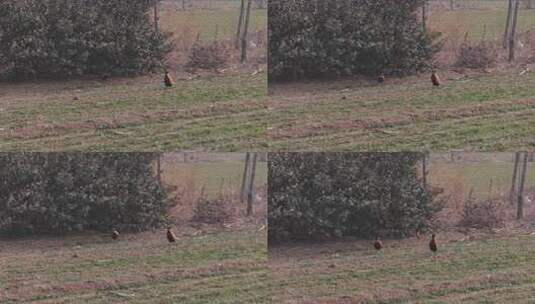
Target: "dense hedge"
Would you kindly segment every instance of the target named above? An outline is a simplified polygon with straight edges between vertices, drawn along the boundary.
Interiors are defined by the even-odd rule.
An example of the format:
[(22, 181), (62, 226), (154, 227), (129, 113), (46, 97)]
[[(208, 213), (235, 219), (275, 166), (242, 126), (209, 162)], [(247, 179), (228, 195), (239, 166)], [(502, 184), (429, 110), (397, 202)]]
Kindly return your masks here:
[(423, 5), (424, 0), (272, 0), (269, 3), (269, 70), (270, 80), (306, 77), (317, 77), (337, 75), (366, 74), (375, 75), (382, 72), (388, 74), (409, 74), (426, 68), (433, 54), (441, 47), (437, 40), (438, 34), (424, 31), (417, 13)]
[(113, 227), (122, 230), (139, 231), (157, 227), (165, 223), (167, 210), (166, 193), (154, 176), (153, 161), (156, 154), (137, 153), (2, 153), (0, 157), (0, 232), (10, 234), (45, 233), (63, 233), (71, 231), (93, 230), (108, 231)]
[(422, 154), (416, 153), (273, 153), (269, 155), (268, 203), (269, 207), (269, 240), (294, 239), (313, 239), (325, 237), (354, 236), (369, 238), (379, 234), (383, 236), (403, 237), (428, 228), (430, 218), (440, 209), (442, 202), (436, 198), (438, 191), (424, 188), (417, 172), (418, 161), (422, 159)]
[(96, 0), (92, 1), (80, 0), (1, 0), (0, 5), (0, 79), (57, 78), (87, 74), (103, 74), (118, 75), (142, 73), (158, 68), (167, 52), (171, 51), (171, 45), (167, 42), (168, 34), (156, 32), (149, 18), (149, 10), (153, 1), (145, 0)]

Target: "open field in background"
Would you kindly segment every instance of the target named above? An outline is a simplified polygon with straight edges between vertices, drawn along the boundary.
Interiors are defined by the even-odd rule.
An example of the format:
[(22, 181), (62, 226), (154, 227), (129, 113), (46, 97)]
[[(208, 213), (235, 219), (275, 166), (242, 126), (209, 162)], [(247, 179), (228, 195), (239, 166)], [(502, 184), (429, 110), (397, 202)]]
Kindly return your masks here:
[(113, 78), (105, 82), (94, 78), (86, 78), (64, 81), (40, 81), (17, 83), (0, 83), (0, 149), (4, 151), (26, 150), (33, 151), (69, 151), (73, 150), (96, 151), (217, 150), (232, 151), (267, 147), (265, 99), (267, 92), (267, 74), (265, 70), (265, 39), (267, 23), (266, 10), (252, 10), (251, 29), (250, 61), (242, 65), (236, 62), (237, 51), (233, 51), (230, 65), (224, 72), (203, 72), (194, 76), (185, 72), (182, 65), (187, 60), (189, 49), (199, 35), (202, 40), (214, 39), (216, 28), (218, 40), (232, 38), (237, 20), (239, 1), (213, 1), (214, 9), (203, 9), (195, 8), (184, 11), (176, 10), (169, 1), (162, 4), (160, 18), (163, 29), (174, 33), (173, 39), (177, 45), (167, 62), (177, 85), (169, 89), (163, 87), (163, 73), (143, 77)]
[[(429, 183), (443, 188), (448, 192), (452, 193), (461, 191), (466, 199), (473, 188), (473, 197), (483, 199), (496, 196), (504, 195), (508, 195), (511, 187), (514, 162), (497, 162), (485, 161), (483, 162), (464, 162), (454, 163), (430, 162), (428, 166), (429, 170)], [(526, 186), (526, 194), (535, 190), (535, 163), (528, 163)], [(489, 187), (492, 187), (492, 193), (489, 193)]]
[(79, 80), (64, 82), (52, 82), (13, 84), (0, 84), (0, 148), (4, 151), (22, 150), (43, 151), (59, 150), (110, 151), (200, 150), (245, 150), (251, 147), (267, 147), (265, 132), (267, 127), (265, 117), (266, 73), (261, 73), (253, 76), (249, 74), (228, 76), (218, 76), (177, 82), (172, 89), (161, 88), (160, 76), (114, 79), (106, 83), (94, 80)]
[[(505, 25), (506, 21), (508, 2), (503, 0), (496, 1), (456, 1), (471, 9), (458, 9), (453, 11), (445, 9), (437, 9), (432, 11), (429, 21), (429, 28), (435, 31), (442, 32), (444, 38), (458, 40), (462, 42), (467, 34), (467, 38), (472, 41), (500, 39), (503, 39)], [(535, 28), (535, 9), (521, 9), (519, 12), (519, 17), (517, 26), (520, 33)]]
[(165, 231), (128, 235), (122, 235), (119, 241), (113, 243), (109, 236), (89, 235), (54, 238), (11, 240), (0, 240), (0, 302), (8, 304), (21, 302), (42, 303), (235, 303), (269, 303), (270, 294), (266, 282), (268, 278), (266, 232), (251, 231), (225, 232), (195, 236), (180, 235), (176, 244), (169, 244), (165, 238)]
[(270, 123), (271, 149), (327, 151), (338, 150), (383, 151), (415, 150), (442, 151), (453, 149), (463, 149), (481, 151), (512, 151), (524, 148), (532, 150), (535, 144), (535, 72), (530, 72), (520, 76), (516, 74), (485, 74), (461, 75), (452, 72), (443, 75), (445, 84), (438, 88), (432, 86), (426, 74), (399, 79), (395, 78), (388, 79), (386, 84), (378, 85), (375, 81), (357, 80), (345, 80), (302, 83), (276, 84), (270, 87), (269, 109), (271, 118)]
[(436, 303), (530, 303), (534, 301), (535, 283), (532, 274), (535, 269), (535, 236), (524, 233), (516, 235), (487, 235), (471, 238), (459, 234), (447, 235), (439, 233), (437, 237), (439, 244), (439, 252), (434, 259), (427, 246), (429, 239), (425, 237), (421, 239), (409, 239), (400, 241), (384, 240), (385, 250), (377, 254), (369, 241), (351, 241), (336, 243), (297, 245), (286, 247), (270, 247), (270, 268), (274, 282), (274, 303), (362, 303)]
[[(186, 153), (187, 162), (183, 162), (185, 155), (181, 153), (164, 154), (161, 164), (163, 184), (172, 186), (169, 196), (170, 202), (174, 204), (170, 211), (175, 225), (181, 229), (201, 228), (206, 231), (219, 231), (226, 229), (245, 229), (251, 225), (266, 227), (267, 211), (267, 162), (263, 161), (265, 155), (258, 154), (252, 200), (252, 216), (246, 216), (247, 201), (241, 201), (240, 196), (244, 167), (245, 153), (210, 153), (198, 154)], [(194, 219), (196, 215), (206, 216), (206, 209), (199, 209), (199, 203), (206, 203), (201, 198), (214, 202), (220, 202), (210, 208), (212, 224)], [(200, 159), (192, 162), (192, 158)]]
[[(204, 194), (209, 198), (214, 198), (229, 191), (234, 191), (238, 194), (241, 188), (242, 177), (244, 169), (244, 162), (226, 161), (228, 162), (192, 163), (178, 163), (162, 162), (163, 173), (162, 177), (165, 182), (174, 185), (181, 185), (193, 186), (199, 190), (204, 186)], [(267, 162), (258, 162), (256, 167), (255, 186), (260, 187), (267, 185)]]
[[(174, 32), (176, 37), (186, 37), (190, 35), (196, 40), (198, 34), (201, 40), (235, 39), (239, 13), (240, 1), (217, 1), (222, 3), (217, 5), (216, 9), (186, 9), (186, 11), (181, 11), (181, 5), (177, 5), (180, 1), (176, 4), (169, 2), (163, 2), (160, 16), (162, 28), (166, 31)], [(252, 9), (250, 19), (250, 33), (261, 31), (267, 35), (267, 9)]]

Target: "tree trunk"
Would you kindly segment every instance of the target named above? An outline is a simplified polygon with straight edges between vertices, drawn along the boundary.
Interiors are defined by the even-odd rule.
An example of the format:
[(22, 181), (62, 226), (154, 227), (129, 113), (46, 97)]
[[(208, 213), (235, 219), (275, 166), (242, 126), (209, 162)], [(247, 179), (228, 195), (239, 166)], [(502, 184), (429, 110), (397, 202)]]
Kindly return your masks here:
[(240, 12), (239, 17), (238, 23), (236, 36), (235, 47), (237, 49), (239, 49), (241, 33), (242, 31), (242, 27), (244, 15), (245, 5), (245, 0), (241, 0)]
[(158, 6), (159, 0), (154, 0), (154, 7), (153, 5), (154, 11), (154, 21), (155, 31), (158, 32), (159, 32), (159, 8)]
[(512, 62), (515, 58), (516, 38), (516, 29), (518, 16), (519, 6), (519, 0), (516, 0), (515, 4), (514, 9), (512, 24), (511, 31), (509, 39), (509, 62)]
[(256, 171), (257, 153), (253, 153), (252, 163), (249, 181), (247, 205), (247, 216), (251, 216), (253, 213), (253, 208), (254, 182)]
[(518, 197), (517, 216), (517, 220), (521, 220), (523, 217), (523, 194), (526, 176), (528, 157), (528, 153), (524, 151), (524, 154), (522, 170), (520, 178), (520, 181), (518, 193)]
[(427, 156), (424, 152), (422, 162), (422, 173), (423, 185), (424, 189), (427, 189), (427, 173), (428, 175), (427, 168)]
[(423, 2), (422, 9), (422, 22), (423, 30), (425, 31), (427, 27), (426, 28), (427, 16), (427, 0)]
[(513, 155), (515, 156), (514, 160), (514, 164), (512, 180), (510, 191), (509, 202), (510, 200), (511, 205), (514, 205), (515, 191), (517, 189), (516, 185), (517, 183), (518, 169), (520, 157), (520, 152), (517, 152)]
[(248, 176), (249, 167), (250, 153), (248, 152), (246, 153), (244, 170), (243, 174), (240, 196), (240, 201), (243, 203), (245, 200), (245, 194)]
[(503, 43), (503, 48), (506, 49), (507, 49), (508, 42), (509, 40), (511, 23), (513, 8), (513, 1), (515, 0), (509, 0), (508, 5), (508, 7), (507, 16), (505, 29)]
[(246, 61), (247, 57), (247, 40), (249, 23), (251, 7), (251, 4), (252, 0), (248, 0), (247, 3), (247, 9), (245, 17), (245, 22), (243, 31), (242, 35), (241, 46), (241, 60), (240, 60), (242, 63)]
[(160, 185), (160, 187), (162, 183), (161, 182), (161, 154), (158, 154), (157, 161), (157, 178)]

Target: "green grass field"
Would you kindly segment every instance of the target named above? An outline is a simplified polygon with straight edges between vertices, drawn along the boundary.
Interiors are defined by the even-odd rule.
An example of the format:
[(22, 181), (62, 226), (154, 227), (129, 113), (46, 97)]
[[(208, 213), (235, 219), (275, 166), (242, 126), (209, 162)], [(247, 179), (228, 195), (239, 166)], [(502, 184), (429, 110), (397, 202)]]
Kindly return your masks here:
[(373, 81), (367, 82), (346, 80), (318, 83), (277, 85), (269, 88), (272, 94), (269, 98), (271, 149), (327, 151), (337, 150), (368, 151), (389, 151), (412, 150), (446, 151), (452, 149), (463, 149), (481, 151), (510, 151), (522, 149), (533, 149), (535, 143), (535, 73), (531, 72), (522, 76), (506, 74), (471, 76), (460, 80), (447, 79), (442, 87), (432, 87), (427, 74), (401, 79), (389, 79), (385, 85), (379, 85)]
[(0, 303), (6, 303), (211, 303), (269, 303), (269, 292), (266, 287), (268, 278), (266, 237), (265, 232), (226, 232), (195, 237), (181, 237), (177, 243), (170, 245), (165, 238), (165, 231), (135, 235), (122, 235), (118, 242), (114, 242), (108, 237), (87, 235), (57, 239), (25, 240), (14, 241), (0, 240)]
[(427, 246), (428, 239), (397, 241), (384, 241), (386, 249), (378, 254), (369, 242), (351, 243), (340, 246), (323, 245), (307, 246), (293, 250), (281, 249), (278, 253), (270, 248), (270, 268), (275, 284), (273, 301), (277, 303), (450, 303), (533, 303), (535, 299), (535, 280), (532, 275), (535, 270), (535, 236), (523, 235), (457, 242), (442, 242), (438, 234), (439, 252), (434, 259)]
[(23, 150), (39, 151), (68, 150), (101, 151), (138, 151), (207, 149), (231, 151), (266, 146), (266, 121), (265, 117), (266, 73), (253, 76), (249, 74), (180, 81), (171, 89), (162, 88), (160, 79), (151, 78), (117, 79), (109, 83), (77, 80), (68, 82), (12, 84), (0, 84), (0, 149), (4, 151)]

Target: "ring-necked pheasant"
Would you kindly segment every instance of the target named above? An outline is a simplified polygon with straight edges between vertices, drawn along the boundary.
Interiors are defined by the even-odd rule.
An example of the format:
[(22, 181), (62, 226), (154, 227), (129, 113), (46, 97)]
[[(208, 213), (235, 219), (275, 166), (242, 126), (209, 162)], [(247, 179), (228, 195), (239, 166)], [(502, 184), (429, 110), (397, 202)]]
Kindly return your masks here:
[(119, 238), (120, 234), (118, 231), (114, 229), (112, 232), (112, 239), (117, 240)]
[(384, 74), (380, 74), (377, 79), (378, 83), (383, 83), (385, 82), (385, 78)]
[(380, 241), (378, 236), (377, 236), (374, 243), (374, 248), (379, 251), (380, 250), (383, 248), (383, 243), (382, 245), (381, 239)]
[(176, 241), (176, 237), (173, 232), (172, 233), (170, 226), (167, 230), (167, 238), (170, 243), (174, 242)]
[(110, 78), (111, 74), (109, 73), (103, 73), (101, 76), (101, 80), (104, 81), (106, 81)]
[(433, 85), (438, 87), (439, 86), (441, 85), (441, 82), (439, 77), (435, 70), (433, 70), (431, 76), (431, 81)]
[(172, 87), (174, 84), (174, 82), (168, 71), (165, 71), (164, 82), (166, 87)]
[(437, 252), (438, 249), (437, 244), (435, 238), (435, 234), (432, 234), (432, 238), (430, 242), (429, 243), (429, 247), (432, 252)]

